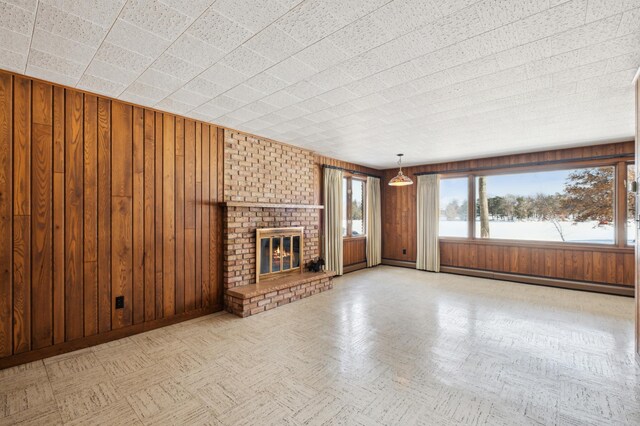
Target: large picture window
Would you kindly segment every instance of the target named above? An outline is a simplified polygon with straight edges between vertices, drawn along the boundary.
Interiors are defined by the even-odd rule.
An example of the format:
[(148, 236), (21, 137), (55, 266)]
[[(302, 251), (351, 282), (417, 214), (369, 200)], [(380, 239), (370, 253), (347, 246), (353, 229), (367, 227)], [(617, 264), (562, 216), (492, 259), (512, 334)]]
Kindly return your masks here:
[(450, 237), (467, 237), (468, 231), (468, 177), (461, 178), (443, 178), (440, 182), (440, 197), (439, 236)]
[(366, 235), (365, 206), (365, 189), (366, 181), (350, 176), (343, 178), (343, 237), (360, 237)]
[(486, 238), (564, 242), (592, 244), (613, 244), (615, 240), (614, 211), (616, 170), (614, 166), (595, 167), (485, 176), (476, 176), (476, 221), (475, 228), (476, 238)]

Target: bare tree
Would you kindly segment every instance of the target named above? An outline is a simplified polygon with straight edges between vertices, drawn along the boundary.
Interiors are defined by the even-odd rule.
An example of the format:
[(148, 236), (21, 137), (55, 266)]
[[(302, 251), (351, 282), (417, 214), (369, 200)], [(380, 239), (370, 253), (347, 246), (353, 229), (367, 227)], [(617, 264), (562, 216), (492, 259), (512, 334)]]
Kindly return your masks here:
[(480, 220), (481, 233), (480, 234), (481, 238), (490, 238), (489, 219), (489, 210), (488, 203), (487, 184), (486, 177), (481, 175), (478, 179), (479, 193)]
[(565, 241), (564, 232), (562, 226), (562, 225), (557, 218), (552, 218), (551, 221), (555, 228), (559, 234), (560, 237), (563, 242)]

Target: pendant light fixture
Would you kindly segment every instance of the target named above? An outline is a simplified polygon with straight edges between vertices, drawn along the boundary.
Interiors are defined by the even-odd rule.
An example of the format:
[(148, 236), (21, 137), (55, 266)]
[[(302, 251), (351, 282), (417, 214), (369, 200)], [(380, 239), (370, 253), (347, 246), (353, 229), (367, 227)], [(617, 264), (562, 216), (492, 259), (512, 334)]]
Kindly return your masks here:
[(413, 182), (409, 177), (404, 175), (402, 171), (401, 161), (403, 154), (398, 154), (396, 155), (400, 158), (398, 160), (399, 170), (398, 174), (389, 181), (388, 185), (393, 186), (404, 186), (411, 185), (414, 183)]

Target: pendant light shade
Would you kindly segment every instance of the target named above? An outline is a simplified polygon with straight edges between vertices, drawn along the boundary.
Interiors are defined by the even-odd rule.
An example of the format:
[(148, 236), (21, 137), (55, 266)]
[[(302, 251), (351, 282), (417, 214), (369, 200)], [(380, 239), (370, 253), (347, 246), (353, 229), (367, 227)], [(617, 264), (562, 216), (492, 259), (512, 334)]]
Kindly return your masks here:
[(413, 182), (409, 177), (404, 175), (402, 171), (401, 160), (403, 154), (398, 154), (396, 155), (400, 158), (398, 160), (399, 170), (398, 174), (389, 181), (388, 185), (391, 186), (404, 186), (411, 185), (414, 183)]

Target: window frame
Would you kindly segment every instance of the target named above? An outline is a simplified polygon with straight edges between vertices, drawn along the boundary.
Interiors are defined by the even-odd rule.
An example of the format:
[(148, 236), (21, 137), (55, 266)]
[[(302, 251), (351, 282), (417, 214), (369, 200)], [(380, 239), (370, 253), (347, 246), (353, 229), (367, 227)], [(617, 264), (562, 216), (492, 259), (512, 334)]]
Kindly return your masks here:
[[(346, 216), (346, 235), (343, 235), (343, 240), (348, 239), (359, 239), (366, 238), (367, 236), (366, 204), (366, 189), (367, 179), (360, 176), (345, 172), (343, 176), (343, 180), (346, 181), (346, 186), (347, 190), (345, 199), (346, 204), (345, 208)], [(352, 228), (352, 196), (353, 180), (355, 180), (363, 183), (363, 192), (362, 196), (363, 202), (363, 224), (364, 232), (362, 235), (354, 236), (352, 234), (353, 229)]]
[[(626, 226), (627, 214), (627, 165), (636, 163), (628, 156), (621, 155), (610, 158), (560, 161), (555, 161), (551, 164), (532, 164), (486, 168), (476, 170), (447, 172), (441, 173), (441, 179), (467, 177), (469, 181), (468, 186), (469, 193), (468, 200), (468, 229), (466, 237), (439, 237), (439, 241), (462, 242), (503, 245), (515, 245), (538, 247), (587, 249), (619, 249), (625, 251), (632, 250), (635, 246), (627, 244)], [(475, 236), (476, 228), (475, 214), (477, 193), (475, 182), (477, 177), (486, 176), (503, 175), (586, 168), (614, 166), (614, 203), (613, 207), (614, 227), (614, 243), (602, 244), (537, 240), (482, 238)]]
[[(631, 166), (635, 167), (635, 160), (629, 160), (624, 162), (620, 167), (624, 169), (624, 175), (622, 178), (622, 185), (621, 194), (625, 194), (620, 198), (624, 198), (624, 204), (620, 207), (624, 209), (624, 229), (622, 230), (623, 234), (621, 237), (624, 241), (624, 246), (630, 248), (635, 248), (635, 243), (629, 245), (628, 234), (628, 229), (627, 229), (629, 217), (628, 204), (628, 195), (630, 191), (631, 182), (628, 177), (628, 167)], [(635, 215), (630, 219), (635, 223), (637, 228), (638, 224), (635, 219), (638, 215), (638, 198), (636, 195), (636, 210)], [(638, 178), (636, 170), (636, 182)]]

